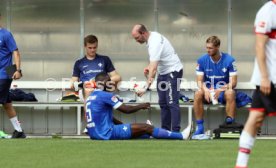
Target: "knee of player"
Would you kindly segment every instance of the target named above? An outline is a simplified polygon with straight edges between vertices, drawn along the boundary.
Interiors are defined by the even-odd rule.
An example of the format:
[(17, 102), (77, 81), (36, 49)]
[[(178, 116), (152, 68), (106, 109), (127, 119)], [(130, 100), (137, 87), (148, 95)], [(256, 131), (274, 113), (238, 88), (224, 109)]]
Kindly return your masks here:
[(225, 91), (225, 97), (226, 101), (236, 100), (235, 99), (235, 91), (233, 90), (229, 90)]
[(202, 101), (204, 96), (204, 92), (202, 90), (198, 90), (197, 92), (196, 90), (194, 97), (194, 101)]
[(146, 124), (145, 123), (144, 130), (145, 132), (152, 133), (154, 128), (152, 125)]
[(259, 128), (261, 127), (264, 119), (264, 116), (260, 116), (256, 118), (256, 127)]

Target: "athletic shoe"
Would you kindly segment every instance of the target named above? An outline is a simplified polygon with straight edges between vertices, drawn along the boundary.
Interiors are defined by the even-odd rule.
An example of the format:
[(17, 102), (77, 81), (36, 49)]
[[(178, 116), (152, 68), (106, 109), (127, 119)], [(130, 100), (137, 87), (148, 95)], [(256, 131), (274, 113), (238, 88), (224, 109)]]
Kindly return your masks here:
[(86, 127), (85, 127), (83, 131), (84, 134), (88, 135), (88, 131)]
[(148, 120), (147, 119), (146, 124), (150, 125), (154, 126), (153, 125), (152, 121)]
[(203, 129), (199, 129), (197, 125), (196, 130), (193, 134), (193, 136), (196, 135), (204, 134), (204, 130)]
[(193, 127), (191, 122), (181, 133), (183, 137), (184, 140), (190, 140), (191, 138), (192, 132), (193, 128), (192, 130)]
[(13, 133), (12, 138), (26, 138), (26, 136), (22, 130), (22, 132), (18, 132), (16, 129)]
[(239, 166), (235, 166), (235, 168), (249, 168), (247, 166), (245, 167)]
[(11, 136), (7, 134), (2, 131), (0, 131), (0, 138), (7, 139), (11, 138)]
[(193, 135), (192, 138), (194, 140), (208, 140), (212, 138), (208, 135), (204, 134), (199, 134), (197, 135)]

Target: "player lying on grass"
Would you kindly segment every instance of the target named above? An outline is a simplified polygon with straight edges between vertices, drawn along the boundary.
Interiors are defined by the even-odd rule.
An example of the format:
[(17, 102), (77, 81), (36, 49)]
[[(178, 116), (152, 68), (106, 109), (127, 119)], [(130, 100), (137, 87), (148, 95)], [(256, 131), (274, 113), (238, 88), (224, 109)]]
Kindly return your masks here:
[(121, 102), (111, 93), (114, 89), (114, 85), (110, 79), (109, 75), (105, 73), (100, 73), (96, 76), (95, 80), (97, 84), (97, 89), (94, 90), (86, 100), (86, 113), (87, 125), (88, 133), (91, 139), (104, 140), (116, 140), (131, 139), (143, 137), (149, 137), (151, 136), (158, 139), (188, 139), (190, 138), (192, 126), (190, 125), (182, 132), (180, 133), (168, 131), (160, 128), (156, 128), (151, 125), (143, 123), (123, 124), (120, 122), (114, 121), (113, 113), (113, 109), (116, 109), (121, 112), (128, 114), (130, 114), (142, 109), (150, 109), (150, 103), (144, 103), (134, 106), (130, 106), (126, 105)]

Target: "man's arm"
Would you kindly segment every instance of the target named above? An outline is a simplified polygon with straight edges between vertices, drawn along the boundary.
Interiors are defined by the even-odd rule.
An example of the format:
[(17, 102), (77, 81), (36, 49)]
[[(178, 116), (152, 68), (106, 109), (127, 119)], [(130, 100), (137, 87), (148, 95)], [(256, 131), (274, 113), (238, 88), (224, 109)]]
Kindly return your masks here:
[(157, 70), (158, 64), (160, 62), (156, 61), (150, 61), (150, 63), (144, 70), (144, 75), (145, 75), (147, 79), (147, 83), (146, 87), (148, 88), (144, 88), (144, 89), (137, 92), (136, 94), (140, 97), (144, 95), (147, 89), (149, 89), (154, 80)]
[(210, 102), (210, 95), (209, 90), (206, 86), (204, 82), (204, 75), (197, 75), (197, 84), (200, 91), (201, 89), (204, 93), (205, 100), (208, 102)]
[(73, 89), (74, 89), (74, 83), (79, 81), (79, 77), (76, 77), (74, 76), (72, 77), (70, 83), (71, 81), (71, 85), (70, 88)]
[(111, 81), (115, 81), (113, 82), (117, 83), (121, 81), (121, 77), (116, 71), (115, 69), (114, 71), (113, 71), (109, 73), (108, 73), (111, 79)]
[(267, 68), (266, 61), (265, 47), (268, 40), (269, 39), (267, 35), (261, 34), (256, 34), (256, 45), (255, 47), (256, 51), (256, 55), (257, 61), (261, 75), (261, 82), (260, 89), (262, 93), (266, 95), (270, 94), (271, 90), (271, 81), (269, 80)]
[(149, 88), (154, 80), (157, 70), (158, 64), (160, 62), (156, 61), (150, 61), (150, 64), (148, 66), (148, 72), (149, 70), (147, 78), (147, 84), (148, 88)]
[(21, 59), (20, 54), (18, 50), (14, 50), (16, 51), (13, 51), (14, 62), (16, 66), (17, 71), (14, 73), (12, 78), (16, 80), (16, 79), (20, 79), (22, 77), (21, 68)]
[(232, 75), (234, 76), (230, 76), (229, 79), (229, 83), (224, 85), (225, 86), (220, 87), (221, 91), (224, 91), (230, 89), (234, 89), (237, 85), (237, 75)]
[(140, 104), (133, 106), (123, 104), (119, 107), (116, 109), (119, 110), (121, 112), (126, 113), (124, 114), (129, 114), (139, 111), (137, 110), (145, 109), (149, 109), (150, 107), (150, 103), (143, 103), (141, 104)]

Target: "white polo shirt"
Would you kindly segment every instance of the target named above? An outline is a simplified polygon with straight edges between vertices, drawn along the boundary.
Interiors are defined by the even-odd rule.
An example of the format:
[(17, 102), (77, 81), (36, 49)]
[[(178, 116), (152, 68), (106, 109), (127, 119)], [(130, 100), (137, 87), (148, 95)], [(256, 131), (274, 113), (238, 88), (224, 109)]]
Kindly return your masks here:
[(172, 72), (175, 71), (179, 71), (184, 68), (177, 54), (169, 41), (164, 36), (159, 33), (155, 32), (150, 32), (150, 35), (147, 44), (149, 56), (150, 61), (158, 61), (158, 73), (161, 75), (167, 74)]
[[(264, 34), (268, 36), (269, 38), (268, 42), (266, 44), (266, 49), (265, 47), (266, 55), (266, 62), (268, 70), (269, 78), (275, 85), (276, 83), (276, 3), (272, 1), (268, 1), (265, 5), (261, 7), (256, 16), (255, 23), (254, 22), (255, 29), (255, 33), (258, 34)], [(255, 63), (254, 70), (252, 75), (251, 82), (255, 84), (256, 85), (260, 85), (261, 80), (261, 76), (258, 64), (257, 63), (256, 59), (255, 58)]]

